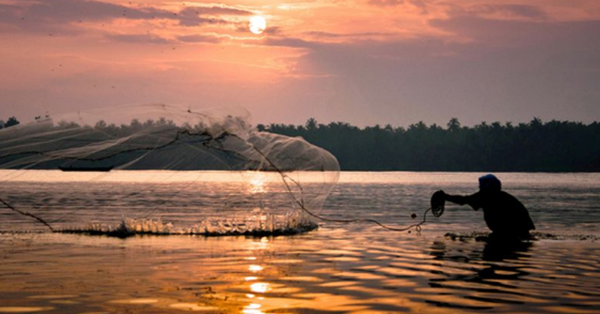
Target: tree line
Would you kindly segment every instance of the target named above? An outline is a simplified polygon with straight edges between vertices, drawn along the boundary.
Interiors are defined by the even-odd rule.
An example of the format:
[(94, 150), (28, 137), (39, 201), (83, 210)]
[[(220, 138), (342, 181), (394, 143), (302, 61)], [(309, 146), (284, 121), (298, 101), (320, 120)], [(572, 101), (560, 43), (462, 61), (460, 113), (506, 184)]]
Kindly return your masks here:
[[(452, 118), (444, 128), (436, 124), (428, 125), (422, 122), (403, 127), (382, 126), (378, 125), (360, 128), (344, 122), (334, 122), (327, 124), (321, 124), (311, 117), (304, 125), (262, 124), (257, 125), (258, 131), (266, 131), (294, 137), (299, 136), (310, 142), (331, 152), (338, 160), (342, 170), (381, 171), (478, 171), (511, 172), (515, 171), (532, 172), (600, 172), (600, 123), (596, 122), (587, 125), (579, 122), (558, 121), (554, 120), (545, 123), (536, 118), (527, 123), (518, 124), (494, 122), (490, 124), (483, 122), (472, 127), (462, 126), (458, 119)], [(164, 119), (154, 121), (150, 120), (143, 122), (134, 119), (129, 125), (114, 125), (100, 121), (94, 127), (105, 134), (115, 136), (131, 134), (144, 129), (163, 126), (176, 127), (172, 121)], [(0, 129), (18, 125), (19, 121), (14, 117), (10, 117), (5, 123), (0, 119)], [(69, 128), (74, 126), (67, 123), (59, 123), (56, 128)], [(202, 129), (203, 125), (197, 125), (196, 129)]]
[(489, 124), (485, 122), (471, 127), (462, 126), (457, 118), (452, 118), (445, 127), (434, 124), (430, 125), (420, 122), (407, 127), (375, 126), (361, 128), (342, 122), (322, 124), (311, 118), (303, 125), (268, 124), (256, 126), (260, 130), (291, 136), (300, 136), (308, 141), (329, 151), (338, 158), (342, 170), (403, 171), (429, 171), (564, 172), (600, 171), (600, 124), (596, 122), (587, 125), (577, 122), (558, 121), (554, 120), (544, 123), (536, 117), (528, 123), (513, 124), (496, 122)]
[(13, 117), (8, 118), (6, 122), (5, 121), (0, 119), (0, 129), (1, 129), (13, 126), (20, 124), (16, 117), (12, 116)]

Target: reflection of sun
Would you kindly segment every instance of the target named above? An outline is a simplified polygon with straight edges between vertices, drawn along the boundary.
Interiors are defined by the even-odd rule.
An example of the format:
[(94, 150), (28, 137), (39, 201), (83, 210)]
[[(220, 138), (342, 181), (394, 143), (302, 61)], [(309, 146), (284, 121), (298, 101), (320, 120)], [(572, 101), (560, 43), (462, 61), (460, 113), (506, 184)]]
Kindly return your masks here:
[(270, 290), (271, 290), (270, 283), (258, 282), (250, 285), (250, 289), (252, 292), (259, 293), (265, 293)]
[(264, 193), (266, 192), (265, 184), (266, 176), (263, 174), (259, 172), (255, 172), (249, 182), (250, 184), (249, 191), (251, 194), (255, 194)]
[(252, 16), (249, 20), (249, 30), (253, 33), (258, 35), (264, 32), (266, 28), (266, 19), (262, 16), (256, 15), (258, 16)]
[(243, 309), (242, 313), (247, 314), (263, 314), (263, 313), (260, 309), (262, 304), (252, 303), (250, 304), (249, 304)]
[(262, 266), (258, 265), (250, 265), (249, 268), (250, 271), (254, 272), (258, 272), (263, 270), (264, 268)]

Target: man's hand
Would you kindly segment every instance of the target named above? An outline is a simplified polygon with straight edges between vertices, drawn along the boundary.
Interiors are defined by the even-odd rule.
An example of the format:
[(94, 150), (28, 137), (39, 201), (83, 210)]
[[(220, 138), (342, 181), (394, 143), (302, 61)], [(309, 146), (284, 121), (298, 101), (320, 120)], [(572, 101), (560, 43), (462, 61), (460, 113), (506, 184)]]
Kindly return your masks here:
[(443, 190), (439, 190), (434, 193), (431, 198), (431, 208), (432, 212), (435, 217), (440, 217), (444, 211), (446, 196), (445, 192)]
[(431, 206), (433, 207), (444, 206), (444, 203), (446, 199), (447, 194), (442, 190), (439, 190), (434, 193), (431, 198)]

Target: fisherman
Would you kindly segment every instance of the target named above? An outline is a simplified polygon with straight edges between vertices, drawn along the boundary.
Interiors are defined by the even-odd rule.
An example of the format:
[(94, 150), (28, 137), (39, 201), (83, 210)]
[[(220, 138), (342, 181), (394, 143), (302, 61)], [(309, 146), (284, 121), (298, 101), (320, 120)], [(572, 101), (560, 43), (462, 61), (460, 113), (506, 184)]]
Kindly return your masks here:
[(529, 231), (536, 229), (525, 206), (516, 198), (510, 194), (501, 190), (501, 182), (495, 175), (489, 174), (479, 178), (479, 192), (468, 196), (450, 195), (441, 190), (435, 193), (442, 196), (444, 200), (461, 205), (469, 204), (475, 211), (482, 207), (484, 214), (484, 219), (488, 227), (492, 232), (489, 238), (510, 239), (520, 239), (529, 237)]

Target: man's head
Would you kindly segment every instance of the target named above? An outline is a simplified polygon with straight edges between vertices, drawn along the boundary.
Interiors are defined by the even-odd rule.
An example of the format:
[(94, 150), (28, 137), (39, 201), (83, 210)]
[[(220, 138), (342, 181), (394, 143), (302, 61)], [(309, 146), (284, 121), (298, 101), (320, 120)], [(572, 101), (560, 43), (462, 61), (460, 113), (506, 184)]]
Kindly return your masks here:
[(495, 176), (491, 174), (489, 174), (479, 178), (479, 187), (481, 191), (500, 191), (501, 189), (501, 181)]

